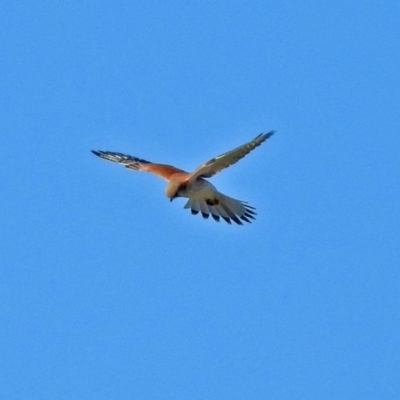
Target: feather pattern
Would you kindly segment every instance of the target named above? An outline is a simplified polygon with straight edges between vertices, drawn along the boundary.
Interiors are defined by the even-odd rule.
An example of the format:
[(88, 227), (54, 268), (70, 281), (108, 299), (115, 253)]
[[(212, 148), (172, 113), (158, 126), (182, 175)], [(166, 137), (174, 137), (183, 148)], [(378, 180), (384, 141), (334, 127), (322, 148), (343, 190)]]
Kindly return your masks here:
[(196, 215), (200, 212), (203, 218), (207, 218), (211, 215), (214, 220), (219, 221), (221, 218), (229, 224), (233, 222), (239, 225), (243, 225), (243, 221), (250, 223), (254, 220), (256, 214), (253, 207), (250, 206), (246, 203), (221, 194), (220, 195), (219, 203), (215, 205), (208, 205), (205, 198), (204, 200), (189, 198), (184, 207), (186, 209), (191, 209), (192, 214)]
[(167, 180), (171, 179), (171, 176), (178, 173), (183, 174), (189, 176), (189, 174), (183, 170), (182, 170), (171, 165), (157, 163), (153, 163), (149, 161), (132, 156), (116, 152), (106, 151), (96, 151), (92, 150), (93, 153), (99, 157), (110, 161), (122, 164), (129, 169), (149, 172), (159, 176)]
[(274, 130), (267, 133), (263, 133), (259, 135), (249, 142), (234, 149), (230, 151), (224, 153), (205, 162), (198, 167), (190, 176), (190, 181), (201, 177), (204, 178), (209, 178), (224, 169), (237, 162), (258, 146), (260, 145), (274, 134)]

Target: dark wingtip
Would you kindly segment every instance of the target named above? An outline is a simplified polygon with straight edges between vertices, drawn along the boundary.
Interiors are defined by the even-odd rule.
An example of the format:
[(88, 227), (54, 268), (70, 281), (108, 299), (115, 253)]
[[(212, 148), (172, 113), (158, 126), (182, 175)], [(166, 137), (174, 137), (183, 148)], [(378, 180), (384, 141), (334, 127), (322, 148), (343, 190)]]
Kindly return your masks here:
[(259, 140), (258, 144), (256, 146), (260, 145), (262, 143), (273, 135), (273, 134), (277, 131), (273, 130), (266, 133), (261, 133), (254, 138), (254, 140)]
[(213, 214), (211, 214), (212, 218), (216, 221), (219, 222), (220, 220), (220, 216)]
[(230, 218), (235, 222), (235, 223), (239, 225), (243, 225), (243, 224), (240, 219), (236, 216)]
[(231, 222), (230, 218), (222, 216), (223, 219), (229, 224), (231, 224)]
[(99, 157), (102, 157), (102, 155), (101, 151), (99, 151), (91, 150), (92, 153)]
[(241, 218), (240, 219), (246, 222), (251, 223), (251, 221), (247, 216), (243, 215), (239, 217)]
[(265, 139), (265, 140), (269, 138), (274, 134), (276, 133), (276, 130), (273, 130), (264, 134), (261, 135), (264, 135)]

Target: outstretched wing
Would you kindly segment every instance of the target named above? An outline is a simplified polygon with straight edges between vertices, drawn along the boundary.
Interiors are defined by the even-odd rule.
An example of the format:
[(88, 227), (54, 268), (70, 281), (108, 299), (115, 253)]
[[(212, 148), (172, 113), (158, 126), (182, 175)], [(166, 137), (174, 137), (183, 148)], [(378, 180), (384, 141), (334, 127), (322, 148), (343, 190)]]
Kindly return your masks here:
[(136, 170), (149, 172), (159, 176), (167, 180), (175, 173), (186, 173), (182, 170), (170, 165), (155, 163), (132, 156), (116, 152), (104, 151), (96, 151), (92, 150), (93, 153), (99, 157), (110, 161), (118, 163), (123, 164), (126, 168)]
[(273, 135), (275, 131), (269, 131), (271, 132), (261, 134), (249, 142), (238, 147), (232, 150), (222, 154), (207, 161), (198, 167), (191, 175), (190, 180), (193, 180), (201, 177), (205, 178), (209, 178), (219, 172), (223, 169), (228, 167), (247, 155), (247, 154)]

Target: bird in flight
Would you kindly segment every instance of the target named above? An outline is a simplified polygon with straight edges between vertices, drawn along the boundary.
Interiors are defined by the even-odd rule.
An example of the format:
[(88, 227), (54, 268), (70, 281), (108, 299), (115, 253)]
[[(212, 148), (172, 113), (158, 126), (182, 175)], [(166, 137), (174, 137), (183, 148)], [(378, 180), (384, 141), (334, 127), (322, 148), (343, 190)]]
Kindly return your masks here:
[(106, 151), (91, 151), (96, 155), (103, 159), (122, 164), (129, 169), (150, 172), (168, 181), (167, 185), (165, 189), (165, 194), (171, 201), (178, 197), (184, 197), (189, 199), (184, 207), (186, 209), (191, 209), (191, 213), (195, 215), (199, 213), (206, 219), (211, 215), (214, 220), (219, 221), (221, 218), (231, 225), (232, 221), (239, 225), (243, 225), (243, 221), (250, 223), (254, 219), (256, 214), (255, 209), (246, 202), (232, 198), (218, 191), (206, 178), (209, 178), (238, 161), (274, 134), (274, 130), (257, 136), (252, 140), (230, 151), (226, 152), (207, 161), (190, 173), (171, 165), (155, 163), (132, 156), (116, 152)]

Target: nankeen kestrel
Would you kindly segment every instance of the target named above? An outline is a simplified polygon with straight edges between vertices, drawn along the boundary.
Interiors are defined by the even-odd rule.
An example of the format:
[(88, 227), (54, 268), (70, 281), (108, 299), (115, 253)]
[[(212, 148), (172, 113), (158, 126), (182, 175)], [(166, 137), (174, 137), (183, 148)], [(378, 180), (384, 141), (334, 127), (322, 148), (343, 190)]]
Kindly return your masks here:
[(203, 218), (207, 218), (211, 215), (215, 221), (219, 221), (220, 217), (230, 224), (233, 220), (236, 224), (243, 225), (242, 221), (250, 223), (251, 219), (255, 219), (256, 214), (255, 209), (246, 202), (234, 199), (223, 194), (216, 189), (210, 182), (205, 179), (211, 177), (223, 169), (228, 167), (238, 161), (262, 143), (273, 135), (274, 131), (266, 133), (262, 133), (249, 142), (209, 160), (202, 164), (191, 173), (186, 172), (183, 170), (170, 165), (155, 163), (135, 157), (115, 152), (105, 151), (91, 151), (96, 155), (107, 160), (119, 163), (130, 169), (150, 172), (164, 178), (168, 182), (165, 190), (165, 194), (171, 201), (178, 197), (185, 197), (189, 199), (184, 208), (190, 208), (192, 214), (197, 214), (200, 212)]

